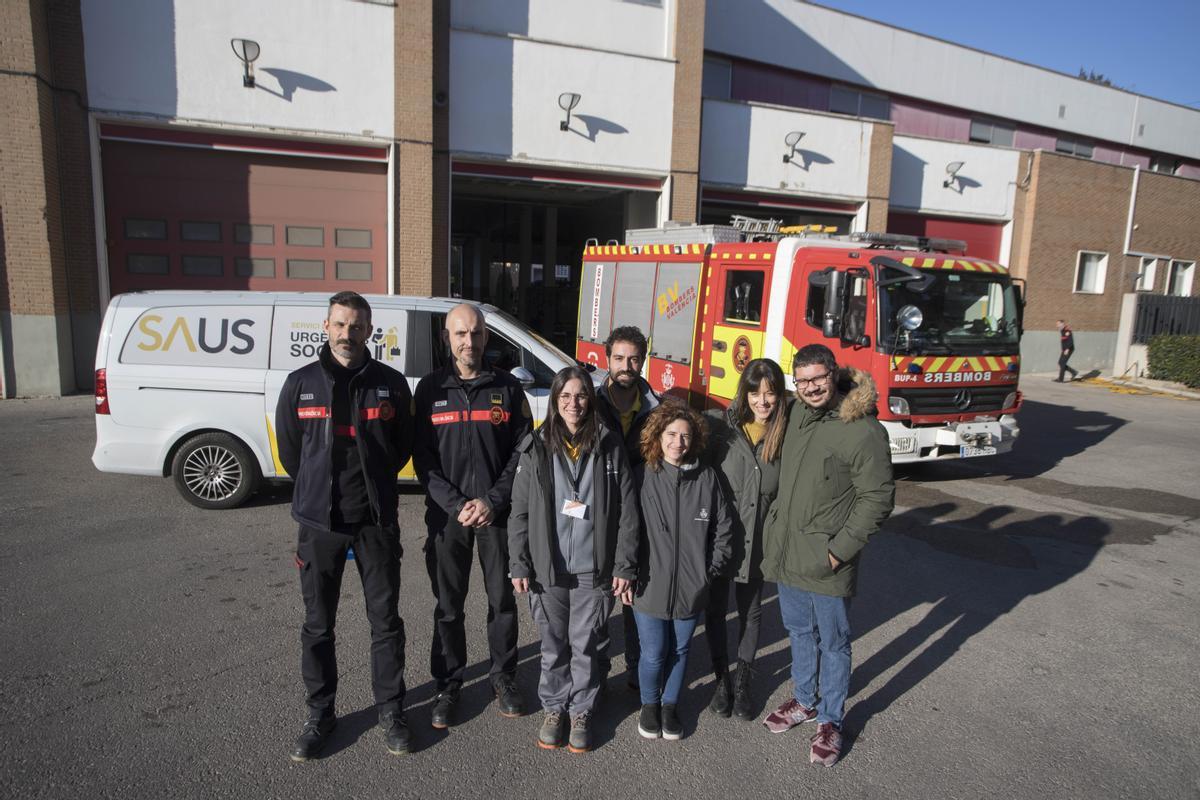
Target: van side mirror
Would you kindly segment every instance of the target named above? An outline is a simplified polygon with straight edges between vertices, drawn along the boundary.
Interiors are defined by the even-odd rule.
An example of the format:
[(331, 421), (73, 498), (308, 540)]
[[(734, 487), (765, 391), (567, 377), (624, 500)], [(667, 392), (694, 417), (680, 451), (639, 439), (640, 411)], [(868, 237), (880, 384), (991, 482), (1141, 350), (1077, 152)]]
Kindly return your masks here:
[(535, 377), (529, 370), (522, 366), (517, 366), (510, 369), (510, 374), (526, 389), (533, 387), (535, 383)]
[(840, 338), (842, 321), (841, 317), (845, 287), (845, 274), (835, 269), (827, 270), (828, 284), (825, 294), (822, 327), (822, 335), (826, 338)]

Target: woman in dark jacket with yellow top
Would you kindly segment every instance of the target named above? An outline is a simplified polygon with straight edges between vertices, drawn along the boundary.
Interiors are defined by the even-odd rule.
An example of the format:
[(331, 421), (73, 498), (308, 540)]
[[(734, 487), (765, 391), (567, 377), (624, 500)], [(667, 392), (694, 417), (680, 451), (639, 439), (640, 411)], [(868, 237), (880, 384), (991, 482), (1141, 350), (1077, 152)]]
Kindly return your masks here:
[[(745, 366), (729, 409), (709, 412), (712, 431), (709, 455), (733, 510), (733, 566), (727, 575), (713, 579), (706, 615), (706, 633), (717, 686), (709, 709), (720, 716), (752, 720), (754, 715), (750, 693), (750, 681), (759, 639), (763, 578), (761, 569), (763, 524), (778, 489), (780, 460), (786, 423), (787, 389), (782, 369), (770, 359), (755, 359)], [(725, 620), (731, 581), (734, 588), (739, 628), (736, 669), (731, 681)]]
[(512, 509), (508, 524), (511, 581), (516, 593), (529, 593), (530, 610), (540, 632), (541, 670), (538, 691), (546, 715), (538, 733), (537, 745), (548, 750), (566, 745), (573, 752), (584, 753), (591, 748), (590, 716), (604, 673), (601, 663), (608, 654), (601, 652), (608, 638), (602, 637), (615, 597), (628, 589), (628, 581), (613, 576), (615, 556), (620, 535), (637, 536), (638, 512), (632, 474), (621, 437), (600, 422), (591, 378), (581, 368), (567, 367), (552, 380), (546, 422), (519, 446), (520, 454), (513, 487)]
[(637, 581), (622, 599), (632, 604), (642, 646), (638, 669), (642, 707), (638, 733), (647, 738), (680, 739), (683, 731), (677, 712), (677, 701), (682, 688), (691, 636), (707, 604), (710, 581), (729, 567), (731, 552), (731, 514), (713, 468), (697, 460), (704, 447), (704, 421), (699, 413), (677, 401), (667, 401), (650, 413), (641, 435), (641, 449), (646, 463), (635, 469), (642, 519), (640, 530), (629, 537), (623, 528), (613, 576)]

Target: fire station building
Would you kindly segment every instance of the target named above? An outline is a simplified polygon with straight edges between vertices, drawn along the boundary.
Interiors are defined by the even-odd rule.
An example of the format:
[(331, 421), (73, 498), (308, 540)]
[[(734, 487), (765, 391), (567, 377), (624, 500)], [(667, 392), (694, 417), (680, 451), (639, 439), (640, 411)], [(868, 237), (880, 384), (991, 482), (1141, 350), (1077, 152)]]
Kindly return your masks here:
[(841, 232), (882, 231), (962, 239), (971, 255), (1000, 260), (1028, 284), (1024, 371), (1049, 370), (1057, 356), (1056, 318), (1068, 318), (1076, 333), (1078, 367), (1111, 368), (1125, 294), (1200, 294), (1200, 112), (795, 0), (16, 0), (0, 9), (0, 395), (51, 395), (89, 389), (100, 317), (113, 294), (143, 289), (234, 289), (455, 295), (497, 304), (572, 350), (582, 254), (588, 240), (621, 241), (625, 230), (674, 222), (726, 223), (733, 213), (830, 226)]

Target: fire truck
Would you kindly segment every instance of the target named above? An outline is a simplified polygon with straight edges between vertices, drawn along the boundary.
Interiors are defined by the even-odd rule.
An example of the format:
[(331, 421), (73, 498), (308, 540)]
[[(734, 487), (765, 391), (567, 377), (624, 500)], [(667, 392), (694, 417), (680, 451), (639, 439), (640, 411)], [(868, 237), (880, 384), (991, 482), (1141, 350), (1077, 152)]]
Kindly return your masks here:
[(612, 328), (637, 325), (650, 342), (645, 377), (657, 392), (680, 397), (698, 409), (726, 406), (734, 396), (741, 371), (753, 358), (768, 357), (782, 366), (792, 388), (791, 359), (798, 348), (814, 342), (830, 346), (840, 366), (858, 369), (871, 375), (879, 392), (878, 417), (888, 432), (894, 463), (993, 455), (1010, 450), (1019, 432), (1016, 415), (1022, 401), (1018, 388), (1020, 339), (1024, 301), (1022, 287), (1000, 263), (966, 256), (964, 242), (878, 233), (839, 235), (819, 226), (780, 227), (778, 221), (735, 217), (731, 226), (693, 225), (627, 231), (625, 244), (588, 241), (584, 252), (577, 334), (577, 359), (607, 369), (604, 343)]

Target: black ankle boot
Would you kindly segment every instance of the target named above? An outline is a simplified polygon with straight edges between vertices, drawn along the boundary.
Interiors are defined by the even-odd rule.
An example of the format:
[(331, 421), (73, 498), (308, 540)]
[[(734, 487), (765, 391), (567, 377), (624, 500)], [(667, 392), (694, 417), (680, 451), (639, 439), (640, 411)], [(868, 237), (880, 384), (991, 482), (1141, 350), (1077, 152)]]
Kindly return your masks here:
[(733, 714), (743, 720), (754, 720), (754, 713), (750, 688), (753, 671), (749, 664), (740, 660), (737, 665), (733, 681)]
[(714, 694), (709, 706), (710, 711), (722, 717), (728, 718), (732, 711), (733, 689), (730, 676), (727, 670), (721, 666), (715, 670), (716, 686)]

